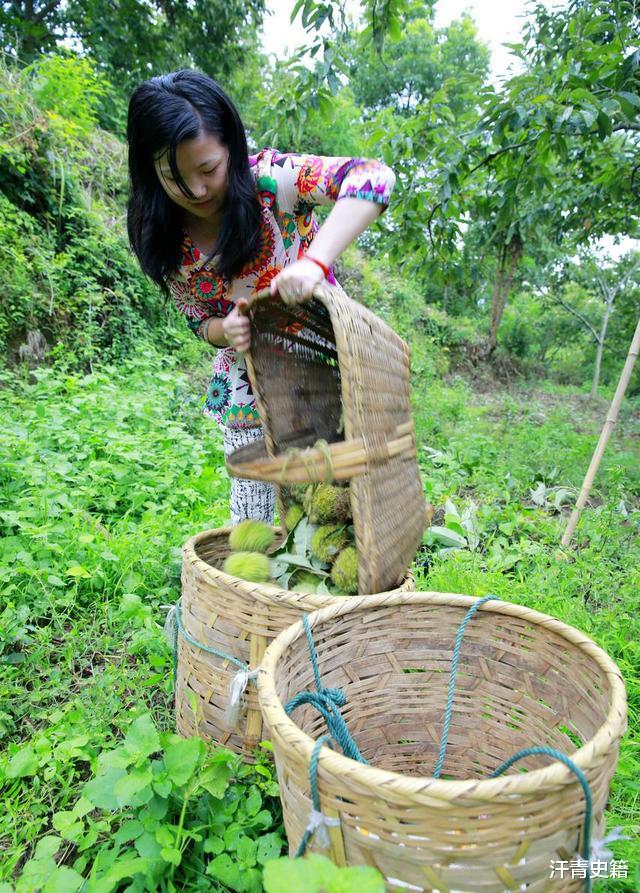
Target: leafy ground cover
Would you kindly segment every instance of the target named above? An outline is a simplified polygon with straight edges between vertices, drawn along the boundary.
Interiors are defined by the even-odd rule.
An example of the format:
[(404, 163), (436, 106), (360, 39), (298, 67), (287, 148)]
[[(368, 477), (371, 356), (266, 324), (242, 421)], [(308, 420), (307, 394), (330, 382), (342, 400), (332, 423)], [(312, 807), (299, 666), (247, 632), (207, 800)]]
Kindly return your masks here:
[[(0, 608), (0, 790), (0, 893), (37, 891), (208, 890), (260, 891), (263, 865), (282, 851), (283, 835), (275, 781), (266, 756), (252, 769), (224, 751), (207, 752), (197, 741), (181, 742), (172, 733), (172, 656), (162, 633), (163, 609), (179, 597), (180, 545), (196, 531), (222, 524), (227, 516), (228, 485), (218, 431), (198, 413), (208, 365), (196, 346), (184, 345), (169, 357), (143, 346), (134, 358), (85, 376), (44, 368), (30, 376), (8, 375), (0, 395), (0, 580), (3, 596)], [(631, 839), (613, 844), (616, 858), (629, 860), (629, 880), (603, 881), (603, 891), (640, 890), (640, 757), (638, 739), (640, 624), (638, 617), (640, 487), (638, 406), (628, 400), (576, 537), (576, 548), (560, 555), (558, 545), (570, 504), (586, 470), (606, 403), (592, 407), (578, 390), (545, 386), (503, 390), (495, 383), (474, 391), (463, 378), (438, 379), (432, 374), (438, 360), (418, 350), (413, 396), (425, 490), (437, 513), (415, 565), (420, 588), (495, 595), (547, 612), (587, 632), (619, 663), (629, 686), (630, 722), (612, 792), (607, 827), (620, 826)]]

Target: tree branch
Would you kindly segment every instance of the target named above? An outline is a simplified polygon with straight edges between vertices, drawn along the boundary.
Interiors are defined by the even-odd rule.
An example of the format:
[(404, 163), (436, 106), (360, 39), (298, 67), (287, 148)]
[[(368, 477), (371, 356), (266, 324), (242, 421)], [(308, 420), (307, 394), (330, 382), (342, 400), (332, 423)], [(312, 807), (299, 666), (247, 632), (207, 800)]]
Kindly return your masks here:
[(599, 337), (594, 327), (581, 313), (557, 296), (551, 297), (548, 292), (543, 291), (540, 287), (534, 287), (535, 291), (545, 300), (559, 303), (564, 308), (575, 316), (582, 322), (584, 326), (588, 328), (597, 344), (598, 343)]
[(629, 280), (640, 266), (640, 257), (632, 265), (626, 273), (621, 278), (617, 280), (613, 286), (609, 287), (604, 276), (599, 269), (594, 275), (604, 298), (605, 302), (613, 301), (619, 292), (623, 290)]
[(480, 162), (469, 170), (466, 176), (470, 175), (484, 165), (490, 163), (498, 157), (505, 153), (533, 143), (537, 142), (541, 134), (539, 134), (534, 137), (526, 140), (524, 140), (519, 143), (509, 145), (490, 153)]
[[(524, 140), (519, 143), (509, 145), (490, 153), (477, 164), (466, 172), (463, 178), (463, 182), (476, 171), (481, 167), (492, 162), (496, 158), (508, 152), (536, 142), (539, 138), (540, 134), (532, 138)], [(432, 208), (426, 223), (429, 239), (435, 251), (435, 247), (431, 227), (435, 213), (442, 206), (442, 202), (438, 202)]]
[(33, 16), (32, 21), (37, 23), (43, 21), (49, 13), (53, 12), (60, 4), (61, 0), (52, 0), (43, 7)]
[(568, 311), (578, 318), (589, 330), (594, 338), (595, 342), (599, 343), (600, 339), (599, 335), (589, 321), (578, 311), (559, 297), (556, 296), (551, 299), (558, 303)]

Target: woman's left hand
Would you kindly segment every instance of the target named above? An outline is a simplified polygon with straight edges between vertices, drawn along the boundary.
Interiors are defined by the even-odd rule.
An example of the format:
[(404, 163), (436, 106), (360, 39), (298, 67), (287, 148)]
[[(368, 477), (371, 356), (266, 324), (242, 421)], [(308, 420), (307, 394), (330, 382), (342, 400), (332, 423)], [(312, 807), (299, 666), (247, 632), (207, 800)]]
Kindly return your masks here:
[(303, 258), (285, 267), (271, 282), (271, 295), (279, 295), (285, 304), (293, 305), (312, 299), (314, 287), (325, 279), (322, 269), (314, 261)]

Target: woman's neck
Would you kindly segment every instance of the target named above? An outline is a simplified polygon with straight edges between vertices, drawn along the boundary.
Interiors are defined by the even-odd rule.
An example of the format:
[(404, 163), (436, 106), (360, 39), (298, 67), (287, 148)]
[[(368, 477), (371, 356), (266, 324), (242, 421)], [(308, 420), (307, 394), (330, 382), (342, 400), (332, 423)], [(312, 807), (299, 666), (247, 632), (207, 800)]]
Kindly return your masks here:
[(219, 233), (219, 222), (218, 218), (209, 218), (203, 219), (187, 214), (185, 221), (185, 228), (193, 244), (202, 252), (206, 254), (210, 253), (216, 245)]

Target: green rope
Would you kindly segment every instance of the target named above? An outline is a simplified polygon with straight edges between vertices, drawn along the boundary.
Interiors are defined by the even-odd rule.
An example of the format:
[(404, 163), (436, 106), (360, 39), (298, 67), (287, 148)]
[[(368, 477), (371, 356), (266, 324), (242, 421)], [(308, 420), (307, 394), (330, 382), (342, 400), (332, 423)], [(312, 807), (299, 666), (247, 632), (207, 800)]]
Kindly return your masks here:
[(321, 714), (325, 721), (331, 738), (340, 746), (345, 756), (364, 764), (367, 763), (350, 734), (339, 708), (346, 703), (346, 697), (341, 689), (327, 688), (322, 685), (315, 649), (307, 615), (303, 615), (302, 620), (309, 648), (312, 667), (318, 692), (302, 692), (293, 697), (285, 706), (285, 712), (289, 715), (297, 708), (305, 704), (310, 704)]
[(480, 599), (469, 608), (459, 626), (455, 641), (450, 671), (448, 694), (445, 712), (443, 728), (438, 759), (433, 775), (434, 778), (439, 778), (444, 761), (452, 715), (456, 675), (462, 641), (465, 629), (469, 621), (484, 603), (497, 597), (490, 594)]
[[(315, 742), (310, 761), (310, 776), (313, 811), (312, 816), (323, 817), (319, 820), (325, 825), (335, 825), (339, 824), (339, 820), (328, 819), (323, 816), (321, 811), (317, 781), (317, 767), (320, 749), (325, 743), (331, 747), (331, 735), (323, 735)], [(308, 843), (311, 838), (320, 825), (311, 820), (304, 832), (296, 854), (296, 858), (304, 855)]]
[[(563, 763), (574, 773), (583, 790), (585, 802), (585, 815), (583, 825), (583, 836), (581, 858), (588, 863), (590, 859), (591, 841), (592, 811), (592, 796), (589, 783), (584, 773), (571, 759), (561, 752), (553, 748), (537, 746), (518, 751), (491, 773), (490, 777), (494, 778), (504, 773), (514, 763), (518, 760), (531, 755), (547, 755)], [(591, 893), (591, 878), (587, 875), (584, 888), (585, 893)]]
[(175, 622), (173, 634), (174, 687), (176, 682), (178, 661), (178, 637), (179, 635), (190, 644), (207, 653), (228, 661), (239, 669), (250, 672), (250, 668), (248, 664), (218, 649), (213, 648), (195, 639), (185, 628), (182, 622), (181, 611), (181, 600), (180, 598), (174, 607), (175, 613)]

